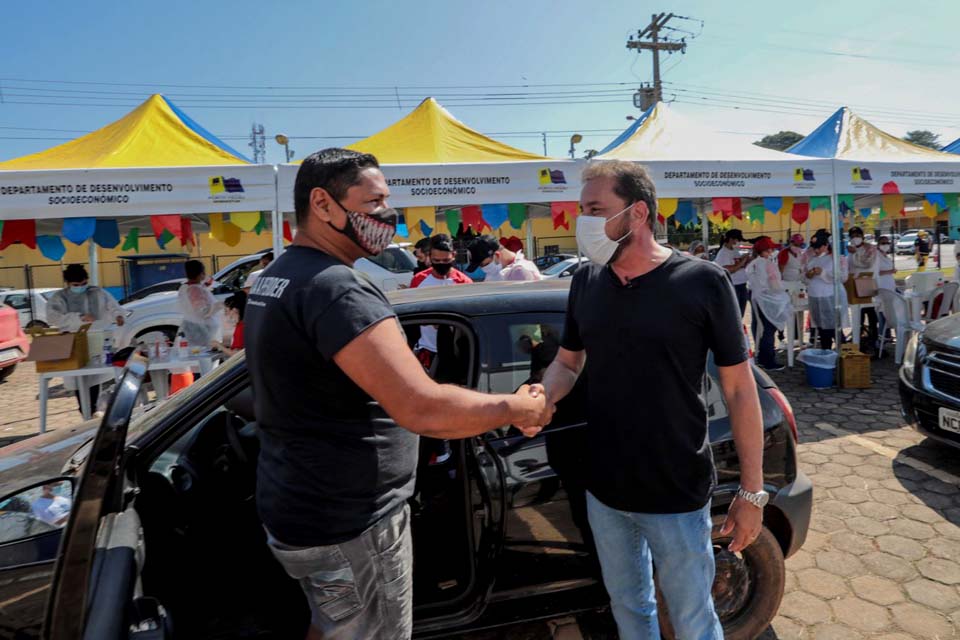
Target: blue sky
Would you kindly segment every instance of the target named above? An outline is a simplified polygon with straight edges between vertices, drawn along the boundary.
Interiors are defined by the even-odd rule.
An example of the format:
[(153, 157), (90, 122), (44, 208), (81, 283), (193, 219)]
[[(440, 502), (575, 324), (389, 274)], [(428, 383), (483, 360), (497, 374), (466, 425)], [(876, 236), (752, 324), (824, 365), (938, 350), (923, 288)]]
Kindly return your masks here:
[[(960, 86), (951, 79), (960, 60), (955, 29), (960, 20), (960, 3), (917, 0), (909, 2), (756, 2), (596, 0), (592, 3), (564, 0), (416, 1), (170, 1), (158, 3), (88, 1), (10, 2), (4, 8), (4, 36), (0, 44), (0, 160), (38, 151), (113, 121), (155, 91), (164, 93), (199, 122), (243, 152), (252, 121), (263, 124), (268, 135), (267, 161), (282, 161), (282, 152), (272, 135), (346, 137), (292, 140), (296, 156), (376, 132), (408, 112), (423, 97), (435, 94), (459, 119), (512, 145), (542, 153), (541, 131), (550, 131), (548, 154), (564, 156), (572, 131), (589, 131), (578, 149), (603, 148), (636, 112), (629, 96), (634, 85), (651, 79), (651, 58), (625, 49), (626, 36), (648, 23), (652, 12), (666, 11), (694, 18), (669, 23), (697, 34), (685, 54), (663, 58), (666, 100), (675, 99), (674, 108), (714, 129), (739, 133), (748, 141), (785, 128), (807, 133), (844, 103), (897, 136), (910, 129), (932, 129), (945, 144), (960, 136)], [(554, 92), (519, 104), (495, 107), (469, 93)], [(347, 101), (331, 109), (315, 109), (317, 96)], [(266, 108), (265, 104), (294, 104), (311, 108)]]

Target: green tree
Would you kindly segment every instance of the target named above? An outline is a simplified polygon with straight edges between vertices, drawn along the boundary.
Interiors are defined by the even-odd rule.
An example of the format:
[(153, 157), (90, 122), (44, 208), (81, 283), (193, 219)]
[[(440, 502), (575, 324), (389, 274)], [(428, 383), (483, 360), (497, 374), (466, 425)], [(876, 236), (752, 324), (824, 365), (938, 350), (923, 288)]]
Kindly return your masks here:
[(916, 130), (912, 131), (908, 131), (903, 139), (908, 142), (933, 149), (939, 150), (942, 146), (939, 141), (939, 135), (927, 130)]
[(583, 156), (586, 159), (590, 159), (599, 154), (599, 151), (594, 149), (586, 149)]
[(766, 148), (780, 151), (784, 151), (804, 138), (801, 134), (791, 131), (781, 131), (777, 133), (765, 136), (761, 140), (754, 142), (755, 145)]

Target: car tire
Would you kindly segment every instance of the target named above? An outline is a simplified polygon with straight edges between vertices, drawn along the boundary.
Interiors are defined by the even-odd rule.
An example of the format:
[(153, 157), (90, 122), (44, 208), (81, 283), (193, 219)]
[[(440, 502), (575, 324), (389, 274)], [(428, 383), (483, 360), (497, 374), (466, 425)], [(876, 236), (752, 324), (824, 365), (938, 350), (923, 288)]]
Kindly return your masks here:
[(14, 364), (7, 367), (0, 369), (0, 382), (4, 381), (7, 378), (12, 375), (16, 368), (17, 368), (17, 364)]
[(45, 322), (37, 320), (32, 320), (26, 325), (25, 329), (40, 328), (46, 328), (49, 326)]
[[(740, 554), (731, 554), (725, 549), (733, 537), (719, 535), (725, 516), (721, 515), (713, 517), (712, 539), (717, 566), (713, 590), (714, 601), (723, 626), (725, 640), (754, 640), (767, 629), (777, 613), (783, 596), (786, 572), (782, 548), (773, 533), (765, 525), (756, 540)], [(669, 613), (664, 599), (658, 587), (657, 594), (661, 632), (662, 637), (668, 640), (676, 640), (676, 635), (669, 619)]]

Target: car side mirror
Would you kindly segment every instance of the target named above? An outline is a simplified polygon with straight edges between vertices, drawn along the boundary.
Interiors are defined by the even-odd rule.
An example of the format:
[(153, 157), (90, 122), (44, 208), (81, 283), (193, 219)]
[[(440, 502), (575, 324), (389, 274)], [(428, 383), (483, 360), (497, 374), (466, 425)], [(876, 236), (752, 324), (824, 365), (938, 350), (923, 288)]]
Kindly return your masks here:
[(14, 542), (61, 529), (66, 526), (73, 504), (74, 478), (61, 477), (44, 481), (9, 495), (0, 500), (0, 544)]
[(572, 276), (572, 273), (568, 272), (569, 271), (565, 271), (560, 274), (559, 275), (558, 277), (562, 278), (566, 278)]

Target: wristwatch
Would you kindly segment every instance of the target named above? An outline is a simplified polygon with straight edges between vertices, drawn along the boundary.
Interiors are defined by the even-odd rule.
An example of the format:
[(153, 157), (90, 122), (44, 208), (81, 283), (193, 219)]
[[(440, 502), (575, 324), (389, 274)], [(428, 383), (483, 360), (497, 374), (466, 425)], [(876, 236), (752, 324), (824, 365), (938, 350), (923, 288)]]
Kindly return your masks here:
[(763, 490), (756, 492), (750, 492), (740, 487), (736, 494), (737, 498), (742, 499), (757, 507), (762, 509), (769, 502), (769, 493)]

